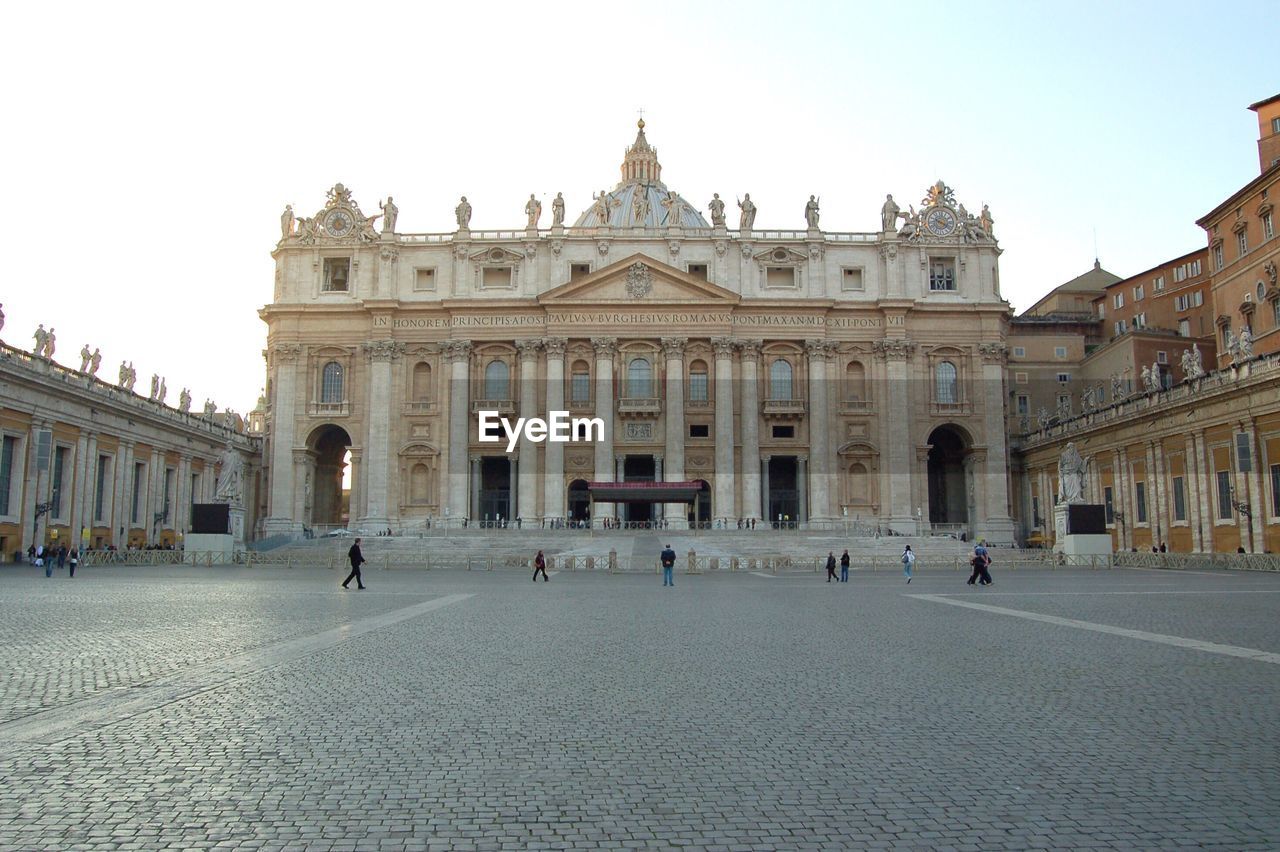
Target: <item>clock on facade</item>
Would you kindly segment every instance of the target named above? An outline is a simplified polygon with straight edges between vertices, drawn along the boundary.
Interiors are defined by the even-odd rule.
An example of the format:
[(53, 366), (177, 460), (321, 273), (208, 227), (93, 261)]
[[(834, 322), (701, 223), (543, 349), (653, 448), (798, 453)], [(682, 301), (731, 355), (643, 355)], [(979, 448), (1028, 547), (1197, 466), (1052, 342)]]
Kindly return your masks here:
[(326, 230), (331, 236), (338, 237), (344, 236), (350, 232), (353, 223), (351, 215), (343, 210), (333, 210), (325, 217), (324, 224)]
[(944, 237), (950, 235), (955, 231), (957, 223), (956, 216), (948, 209), (939, 207), (932, 210), (926, 215), (925, 222), (930, 232), (935, 235)]

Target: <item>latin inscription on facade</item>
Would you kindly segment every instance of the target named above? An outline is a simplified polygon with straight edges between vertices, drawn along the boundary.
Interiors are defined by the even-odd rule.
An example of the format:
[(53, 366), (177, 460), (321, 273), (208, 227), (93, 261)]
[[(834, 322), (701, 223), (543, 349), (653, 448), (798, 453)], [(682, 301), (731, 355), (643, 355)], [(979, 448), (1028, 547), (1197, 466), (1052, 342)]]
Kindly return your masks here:
[(543, 315), (469, 315), (449, 317), (422, 317), (376, 316), (372, 322), (373, 328), (414, 329), (442, 329), (538, 327), (549, 325), (589, 326), (608, 325), (654, 325), (731, 326), (745, 328), (779, 327), (791, 328), (873, 329), (904, 326), (904, 318), (900, 316), (880, 317), (864, 317), (805, 315), (771, 315), (735, 314), (719, 312), (695, 313), (677, 312), (663, 313), (603, 312), (556, 312)]

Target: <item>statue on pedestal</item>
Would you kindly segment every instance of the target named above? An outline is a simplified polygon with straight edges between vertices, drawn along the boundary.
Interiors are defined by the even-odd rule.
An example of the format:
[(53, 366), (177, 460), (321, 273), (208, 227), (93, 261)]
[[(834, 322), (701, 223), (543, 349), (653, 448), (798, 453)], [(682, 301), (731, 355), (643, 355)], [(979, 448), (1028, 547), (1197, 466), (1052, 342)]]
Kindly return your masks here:
[(739, 200), (737, 203), (741, 211), (740, 218), (740, 230), (745, 231), (750, 231), (753, 227), (757, 211), (756, 205), (751, 201), (749, 193), (745, 193), (743, 199)]
[(723, 227), (726, 221), (725, 212), (725, 205), (718, 193), (714, 193), (712, 201), (708, 205), (711, 215), (711, 219), (713, 227)]
[(988, 238), (994, 239), (993, 226), (994, 221), (987, 204), (983, 204), (982, 209), (978, 218), (979, 225)]
[(394, 203), (392, 197), (389, 195), (385, 203), (379, 201), (379, 204), (384, 222), (383, 229), (383, 234), (394, 234), (398, 216), (398, 208)]
[(891, 194), (886, 194), (886, 200), (881, 209), (882, 231), (887, 233), (896, 229), (896, 223), (900, 213), (900, 208), (896, 203)]
[(615, 199), (611, 199), (606, 190), (601, 190), (598, 195), (593, 194), (592, 198), (595, 203), (593, 208), (597, 215), (598, 222), (597, 227), (608, 227), (610, 223), (611, 208), (621, 203)]
[(153, 374), (150, 384), (149, 398), (153, 400), (157, 399), (160, 379), (158, 374)]
[(102, 358), (99, 347), (95, 347), (90, 359), (90, 374), (96, 376), (99, 370)]
[(1039, 431), (1043, 431), (1048, 427), (1050, 418), (1049, 412), (1042, 405), (1036, 412), (1037, 423)]
[(1086, 487), (1086, 475), (1087, 463), (1080, 455), (1074, 442), (1069, 442), (1061, 454), (1058, 467), (1059, 473), (1059, 489), (1058, 498), (1060, 503), (1072, 504), (1084, 502), (1084, 495)]
[(1111, 397), (1113, 403), (1118, 402), (1123, 399), (1125, 395), (1123, 387), (1123, 380), (1121, 374), (1116, 373), (1111, 375), (1110, 379), (1111, 385)]
[(243, 458), (234, 448), (232, 442), (228, 441), (226, 447), (220, 457), (220, 467), (215, 490), (214, 501), (237, 505), (241, 504), (242, 496)]
[(527, 216), (527, 229), (536, 229), (538, 224), (542, 210), (542, 206), (540, 201), (536, 199), (535, 194), (531, 193), (528, 201), (525, 206), (524, 210)]
[(460, 202), (455, 209), (455, 216), (459, 230), (469, 230), (469, 224), (472, 213), (472, 207), (465, 196), (461, 196)]
[(210, 419), (215, 415), (217, 408), (215, 403), (211, 399), (207, 399), (203, 406), (203, 416)]
[(1057, 416), (1060, 423), (1064, 422), (1071, 418), (1072, 412), (1071, 402), (1069, 396), (1065, 396), (1059, 399), (1057, 406)]
[(288, 240), (293, 234), (293, 229), (295, 221), (294, 213), (291, 204), (286, 206), (280, 217), (281, 231), (281, 240)]
[(92, 356), (87, 343), (86, 343), (80, 352), (81, 360), (80, 372), (84, 373), (88, 371), (89, 362)]
[(667, 212), (666, 223), (667, 227), (679, 227), (681, 223), (681, 215), (683, 204), (681, 200), (674, 191), (669, 191), (667, 197), (662, 201), (662, 205), (667, 208)]
[(156, 400), (163, 404), (167, 395), (167, 388), (164, 377), (161, 377), (157, 393)]
[(47, 334), (44, 350), (44, 357), (52, 361), (55, 352), (56, 336), (54, 327), (50, 327)]
[(557, 192), (556, 196), (552, 203), (552, 227), (563, 227), (565, 211), (565, 203), (561, 192)]
[(819, 220), (820, 216), (819, 209), (819, 201), (812, 194), (805, 206), (805, 217), (808, 229), (817, 230), (819, 226)]
[[(1241, 362), (1252, 359), (1253, 355), (1253, 337), (1250, 330), (1247, 326), (1241, 330), (1237, 340), (1237, 348), (1238, 360)], [(52, 340), (52, 329), (50, 336)]]
[(184, 388), (180, 391), (179, 402), (179, 410), (184, 414), (189, 413), (192, 399), (188, 388)]
[(632, 217), (635, 224), (644, 226), (651, 208), (647, 189), (643, 186), (638, 186), (633, 194), (632, 203)]
[(2, 303), (0, 303), (0, 330), (2, 330), (4, 325), (5, 317), (2, 307)]

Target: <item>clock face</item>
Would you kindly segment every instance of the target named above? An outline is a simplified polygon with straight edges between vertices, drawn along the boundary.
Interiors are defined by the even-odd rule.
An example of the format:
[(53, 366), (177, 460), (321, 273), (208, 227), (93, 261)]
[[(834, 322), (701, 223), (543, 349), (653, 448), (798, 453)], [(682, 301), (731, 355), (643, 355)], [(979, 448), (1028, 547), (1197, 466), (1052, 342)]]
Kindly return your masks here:
[(329, 234), (336, 237), (340, 237), (345, 235), (352, 229), (352, 220), (349, 214), (341, 210), (334, 210), (325, 217), (325, 227)]
[(947, 236), (953, 233), (956, 227), (956, 217), (950, 210), (943, 208), (935, 208), (926, 216), (926, 225), (931, 232), (938, 236)]

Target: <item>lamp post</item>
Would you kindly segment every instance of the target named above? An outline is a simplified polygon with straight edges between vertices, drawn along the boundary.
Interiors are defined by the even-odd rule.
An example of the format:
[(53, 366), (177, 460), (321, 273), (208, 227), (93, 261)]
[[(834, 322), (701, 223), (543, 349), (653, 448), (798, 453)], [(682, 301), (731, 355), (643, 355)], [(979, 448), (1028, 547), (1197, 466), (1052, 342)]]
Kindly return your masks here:
[(1250, 503), (1236, 500), (1234, 487), (1229, 489), (1231, 505), (1236, 512), (1251, 520), (1252, 516)]
[(40, 503), (36, 503), (33, 521), (33, 544), (37, 543), (38, 527), (40, 517), (47, 513), (51, 512), (54, 506), (57, 501), (58, 489), (54, 489), (51, 498), (48, 502)]

